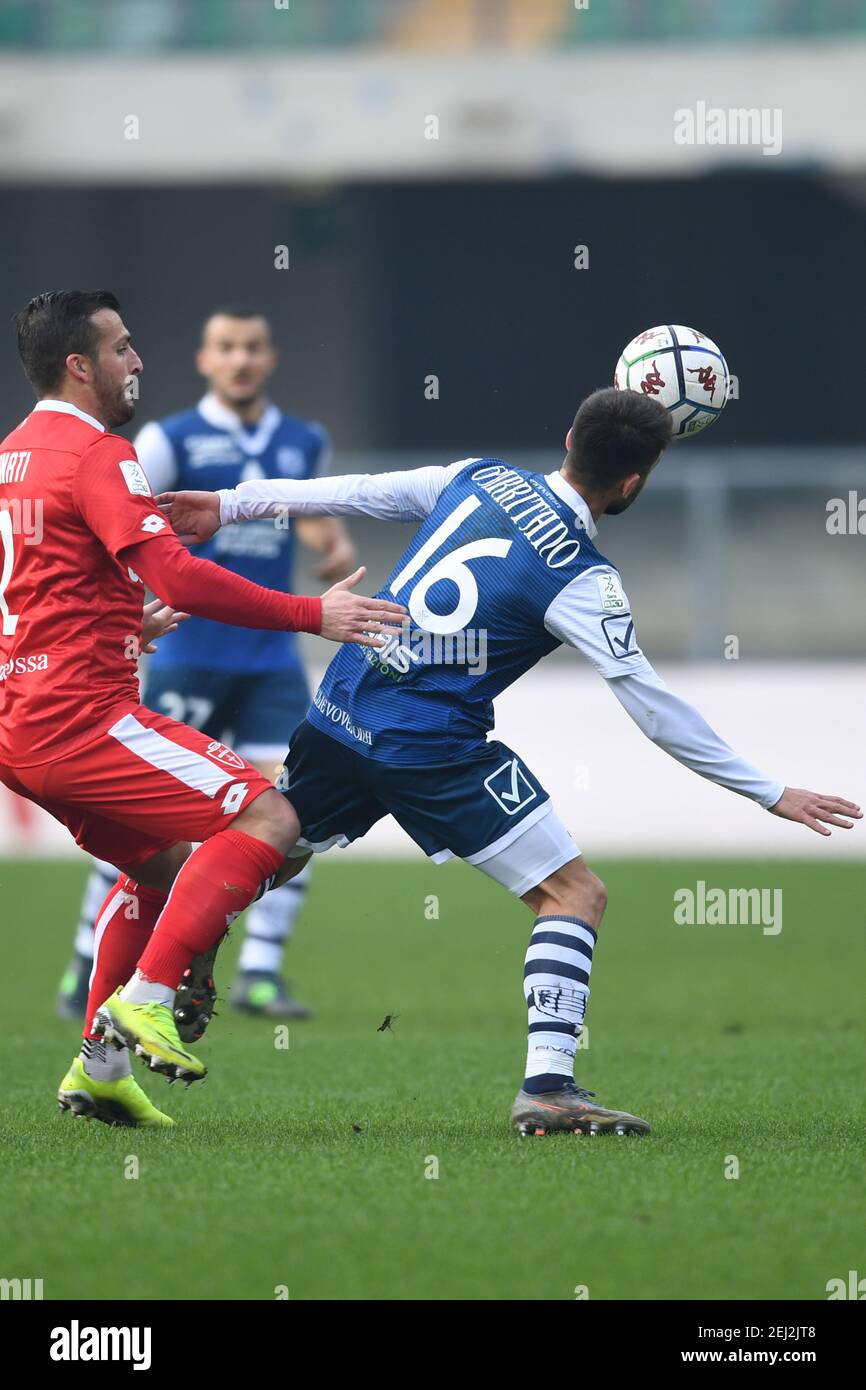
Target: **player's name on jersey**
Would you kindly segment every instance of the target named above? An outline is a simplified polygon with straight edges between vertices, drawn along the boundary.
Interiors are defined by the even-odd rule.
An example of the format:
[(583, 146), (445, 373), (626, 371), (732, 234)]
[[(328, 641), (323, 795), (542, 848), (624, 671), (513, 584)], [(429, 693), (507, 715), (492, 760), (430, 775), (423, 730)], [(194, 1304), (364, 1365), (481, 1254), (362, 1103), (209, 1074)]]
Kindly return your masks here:
[(550, 501), (515, 471), (503, 464), (486, 466), (472, 472), (471, 477), (501, 508), (550, 568), (561, 568), (577, 558), (581, 545)]
[(14, 483), (22, 481), (25, 477), (31, 456), (31, 451), (25, 450), (23, 451), (7, 451), (0, 454), (0, 484)]

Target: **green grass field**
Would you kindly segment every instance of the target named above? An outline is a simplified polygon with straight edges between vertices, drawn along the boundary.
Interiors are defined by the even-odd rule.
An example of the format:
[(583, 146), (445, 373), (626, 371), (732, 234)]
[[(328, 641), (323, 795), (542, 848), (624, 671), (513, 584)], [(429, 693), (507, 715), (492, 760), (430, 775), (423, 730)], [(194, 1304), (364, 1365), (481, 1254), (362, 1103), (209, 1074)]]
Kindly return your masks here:
[[(649, 1139), (555, 1137), (521, 1140), (508, 1129), (508, 1111), (522, 1072), (525, 1021), (520, 985), (530, 914), (480, 875), (457, 863), (437, 870), (422, 861), (376, 863), (334, 853), (319, 864), (289, 971), (317, 1012), (314, 1022), (291, 1027), (289, 1050), (275, 1048), (273, 1025), (234, 1014), (226, 1004), (202, 1046), (212, 1073), (189, 1091), (136, 1071), (151, 1095), (181, 1122), (169, 1135), (107, 1128), (58, 1113), (53, 1093), (76, 1047), (76, 1028), (53, 1017), (53, 996), (66, 956), (84, 870), (79, 864), (0, 864), (4, 970), (0, 1212), (0, 1276), (43, 1278), (45, 1298), (271, 1299), (285, 1285), (291, 1299), (570, 1299), (585, 1285), (591, 1299), (824, 1299), (827, 1280), (866, 1268), (864, 1159), (863, 864), (617, 862), (595, 865), (609, 883), (610, 904), (596, 956), (587, 1051), (578, 1054), (577, 1077), (606, 1103), (648, 1116), (656, 1133)], [(756, 926), (674, 926), (673, 892), (702, 878), (714, 886), (782, 887), (785, 927), (773, 938)], [(236, 930), (217, 980), (229, 984), (237, 948)], [(400, 1014), (393, 1034), (376, 1032), (386, 1013)], [(426, 917), (428, 894), (438, 894), (438, 921)], [(739, 1160), (739, 1179), (724, 1177), (730, 1155)], [(125, 1177), (131, 1154), (139, 1160), (139, 1177)]]

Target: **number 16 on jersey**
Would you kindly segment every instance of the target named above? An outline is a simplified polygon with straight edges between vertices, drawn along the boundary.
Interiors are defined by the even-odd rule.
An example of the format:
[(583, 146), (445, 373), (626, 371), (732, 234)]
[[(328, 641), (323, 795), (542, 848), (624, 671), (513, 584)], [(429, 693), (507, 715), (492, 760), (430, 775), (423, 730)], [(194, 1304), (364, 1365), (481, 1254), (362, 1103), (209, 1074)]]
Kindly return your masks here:
[[(477, 610), (479, 596), (477, 582), (466, 562), (484, 556), (505, 557), (514, 543), (507, 539), (490, 537), (466, 543), (450, 551), (431, 567), (413, 588), (408, 601), (409, 612), (416, 625), (423, 630), (441, 635), (456, 633), (468, 625)], [(444, 543), (481, 504), (479, 499), (469, 496), (457, 506), (420, 548), (416, 554), (396, 576), (391, 586), (395, 598)], [(451, 580), (458, 589), (457, 603), (450, 613), (436, 613), (427, 605), (426, 596), (433, 585), (444, 580)]]

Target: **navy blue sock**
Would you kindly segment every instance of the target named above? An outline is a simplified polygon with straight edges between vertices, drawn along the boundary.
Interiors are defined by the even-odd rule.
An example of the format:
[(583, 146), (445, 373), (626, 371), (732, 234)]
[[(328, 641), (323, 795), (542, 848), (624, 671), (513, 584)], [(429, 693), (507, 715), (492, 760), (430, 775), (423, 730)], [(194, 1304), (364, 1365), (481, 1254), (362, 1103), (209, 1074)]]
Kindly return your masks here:
[(546, 1073), (524, 1079), (522, 1088), (525, 1092), (535, 1095), (561, 1089), (570, 1079), (559, 1073)]

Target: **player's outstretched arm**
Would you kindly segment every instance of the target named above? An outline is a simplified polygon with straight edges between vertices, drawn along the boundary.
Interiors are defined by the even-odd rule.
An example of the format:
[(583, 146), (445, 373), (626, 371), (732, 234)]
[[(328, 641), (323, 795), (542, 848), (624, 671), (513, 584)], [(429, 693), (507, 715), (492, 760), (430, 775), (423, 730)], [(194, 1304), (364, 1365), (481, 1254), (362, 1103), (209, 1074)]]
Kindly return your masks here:
[(434, 508), (442, 491), (463, 468), (476, 460), (466, 459), (441, 467), (427, 467), (381, 474), (347, 475), (301, 480), (272, 479), (252, 480), (214, 494), (198, 492), (165, 492), (155, 499), (170, 519), (178, 536), (187, 544), (209, 540), (220, 526), (241, 521), (308, 516), (366, 515), (385, 520), (409, 522), (425, 519)]
[(289, 594), (263, 587), (187, 551), (162, 514), (155, 510), (147, 479), (130, 445), (115, 436), (102, 437), (82, 455), (72, 484), (72, 502), (81, 517), (108, 552), (174, 610), (207, 618), (220, 623), (265, 630), (305, 631), (337, 641), (352, 641), (371, 646), (380, 645), (383, 634), (402, 632), (403, 605), (345, 592), (361, 579), (362, 570), (324, 604), (322, 598)]
[(609, 680), (610, 687), (628, 713), (651, 740), (687, 767), (717, 784), (750, 798), (775, 815), (802, 824), (822, 835), (830, 835), (829, 825), (849, 829), (863, 816), (859, 805), (840, 797), (787, 787), (774, 781), (737, 754), (712, 728), (695, 707), (669, 690), (647, 662), (646, 669)]
[(660, 678), (639, 648), (630, 606), (616, 571), (606, 566), (584, 572), (563, 589), (545, 613), (545, 625), (556, 637), (580, 650), (604, 678), (623, 707), (646, 736), (675, 759), (699, 775), (752, 800), (774, 814), (799, 823), (822, 835), (830, 835), (829, 825), (849, 829), (862, 814), (858, 805), (842, 798), (786, 787), (743, 759), (713, 729), (694, 706), (671, 691)]
[(375, 599), (349, 592), (365, 574), (362, 568), (320, 598), (287, 594), (261, 587), (205, 559), (190, 555), (170, 531), (121, 550), (122, 563), (130, 565), (143, 582), (172, 608), (225, 624), (262, 629), (306, 631), (339, 642), (348, 641), (367, 646), (379, 646), (384, 635), (401, 632), (405, 609), (392, 601)]

